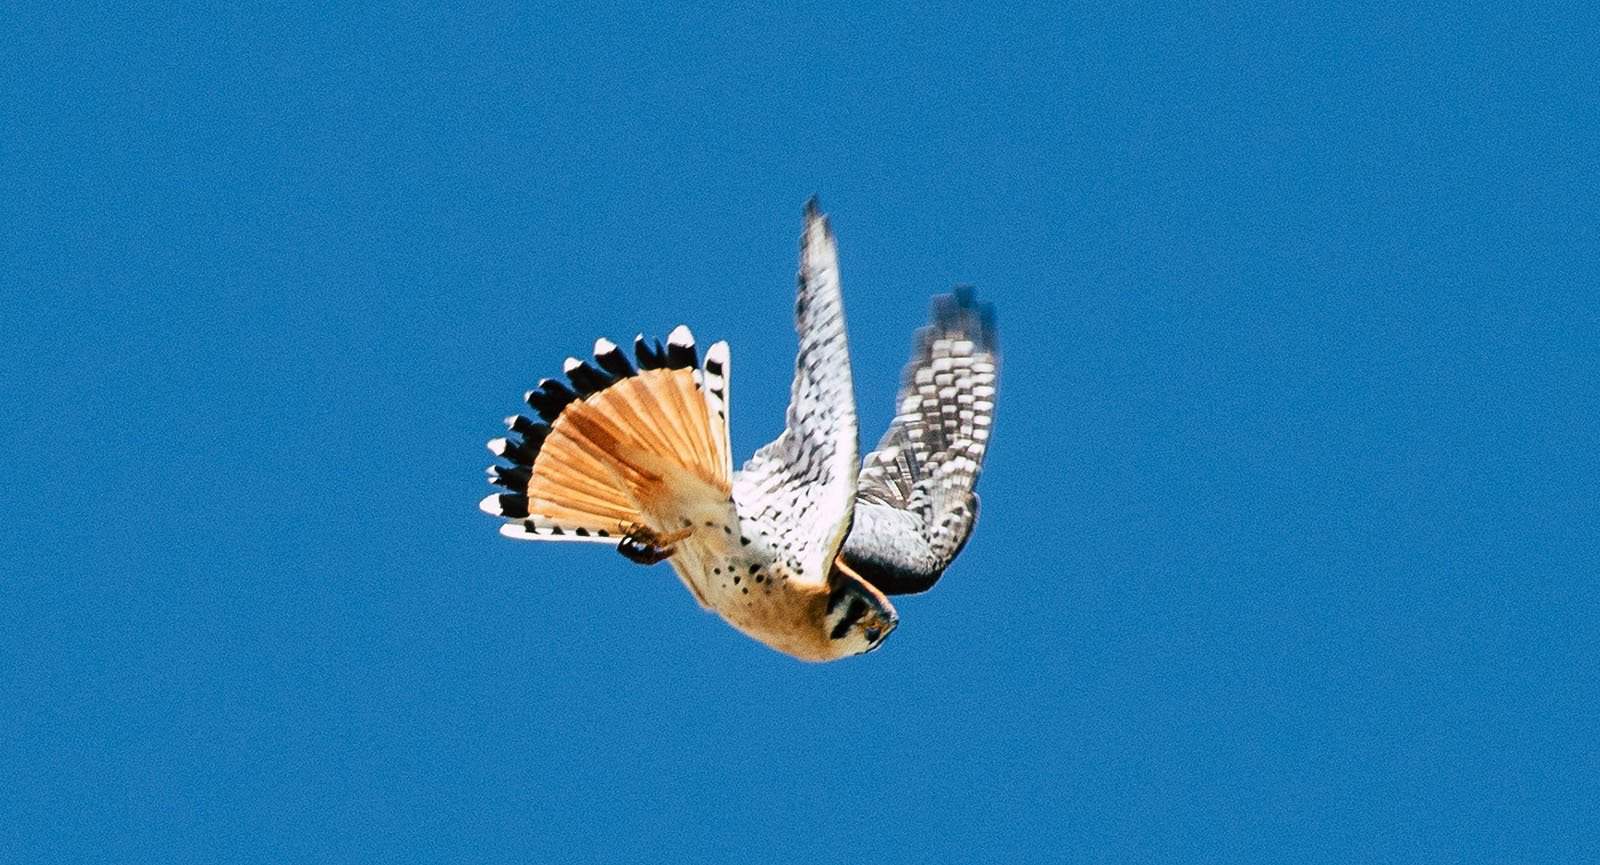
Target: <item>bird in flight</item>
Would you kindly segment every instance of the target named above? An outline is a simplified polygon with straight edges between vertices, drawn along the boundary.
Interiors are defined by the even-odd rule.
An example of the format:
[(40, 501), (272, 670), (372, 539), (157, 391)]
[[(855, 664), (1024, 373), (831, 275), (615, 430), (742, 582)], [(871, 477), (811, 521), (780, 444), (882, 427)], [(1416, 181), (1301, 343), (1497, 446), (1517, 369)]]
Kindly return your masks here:
[(483, 499), (481, 509), (505, 520), (500, 533), (516, 539), (603, 543), (640, 565), (667, 561), (697, 601), (752, 638), (803, 661), (829, 661), (874, 650), (899, 622), (888, 596), (928, 590), (962, 549), (975, 523), (978, 501), (975, 489), (991, 431), (998, 359), (993, 308), (976, 302), (970, 287), (933, 299), (931, 323), (918, 331), (897, 399), (896, 415), (874, 451), (861, 460), (835, 238), (814, 197), (805, 207), (795, 304), (798, 351), (785, 430), (735, 472), (729, 436), (731, 358), (727, 342), (713, 343), (701, 358), (690, 330), (680, 325), (662, 342), (638, 336), (631, 363), (619, 346), (603, 338), (595, 342), (592, 361), (568, 358), (563, 381), (547, 377), (525, 396), (537, 419), (515, 414), (505, 420), (512, 435), (489, 440), (488, 449), (505, 463), (488, 467), (489, 482), (509, 490)]

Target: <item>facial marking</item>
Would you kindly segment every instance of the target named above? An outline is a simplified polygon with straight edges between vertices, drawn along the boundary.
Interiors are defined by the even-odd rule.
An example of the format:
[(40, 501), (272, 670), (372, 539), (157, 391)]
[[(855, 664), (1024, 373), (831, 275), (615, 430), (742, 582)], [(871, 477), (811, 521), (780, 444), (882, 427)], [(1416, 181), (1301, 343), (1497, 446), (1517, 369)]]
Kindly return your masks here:
[(851, 598), (845, 613), (830, 633), (830, 639), (839, 639), (845, 636), (851, 628), (867, 611), (867, 605), (858, 595)]

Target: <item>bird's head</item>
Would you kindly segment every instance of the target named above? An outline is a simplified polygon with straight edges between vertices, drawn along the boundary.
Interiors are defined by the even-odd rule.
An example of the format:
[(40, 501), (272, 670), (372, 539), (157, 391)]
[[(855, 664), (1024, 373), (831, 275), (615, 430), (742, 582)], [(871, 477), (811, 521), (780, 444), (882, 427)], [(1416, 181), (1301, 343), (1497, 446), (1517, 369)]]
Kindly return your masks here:
[(833, 657), (843, 657), (868, 652), (878, 647), (898, 625), (897, 613), (886, 596), (838, 560), (829, 578), (830, 587), (823, 618), (823, 628)]

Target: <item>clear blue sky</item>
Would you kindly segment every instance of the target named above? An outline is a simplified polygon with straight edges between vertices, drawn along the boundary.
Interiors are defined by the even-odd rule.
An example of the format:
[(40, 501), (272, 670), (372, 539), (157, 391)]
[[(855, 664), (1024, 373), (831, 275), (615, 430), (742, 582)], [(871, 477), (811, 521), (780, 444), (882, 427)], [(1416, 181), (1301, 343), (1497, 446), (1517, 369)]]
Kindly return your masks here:
[[(1600, 859), (1597, 550), (1597, 22), (1520, 6), (1407, 12), (1396, 5), (1042, 5), (985, 13), (948, 5), (790, 4), (776, 11), (356, 8), (311, 2), (263, 13), (188, 5), (137, 13), (68, 4), (4, 12), (0, 123), (0, 862), (398, 862), (637, 861), (1532, 862)], [(839, 234), (864, 436), (876, 438), (927, 296), (966, 281), (998, 305), (1005, 359), (978, 534), (934, 593), (902, 601), (902, 626), (880, 653), (820, 668), (789, 661), (701, 613), (665, 567), (639, 569), (607, 550), (511, 543), (477, 509), (489, 438), (529, 385), (594, 340), (687, 324), (735, 350), (735, 449), (744, 456), (779, 430), (793, 350), (789, 314), (801, 202), (819, 193)]]

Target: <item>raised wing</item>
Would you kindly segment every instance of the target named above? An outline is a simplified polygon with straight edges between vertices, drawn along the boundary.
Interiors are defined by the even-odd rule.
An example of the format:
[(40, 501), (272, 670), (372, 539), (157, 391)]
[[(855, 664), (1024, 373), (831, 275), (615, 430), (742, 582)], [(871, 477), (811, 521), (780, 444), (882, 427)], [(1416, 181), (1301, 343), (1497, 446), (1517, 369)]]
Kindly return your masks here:
[(930, 588), (964, 546), (976, 519), (978, 499), (974, 491), (991, 432), (998, 356), (993, 307), (975, 302), (971, 288), (934, 298), (931, 325), (919, 330), (910, 362), (905, 367), (894, 420), (861, 471), (854, 522), (841, 554), (847, 564), (886, 594), (916, 593)]
[(841, 294), (835, 239), (826, 217), (819, 212), (815, 198), (806, 204), (797, 286), (796, 315), (798, 351), (785, 432), (757, 452), (735, 480), (734, 494), (746, 539), (768, 546), (775, 561), (785, 566), (790, 580), (822, 585), (851, 521), (857, 483), (858, 432)]

